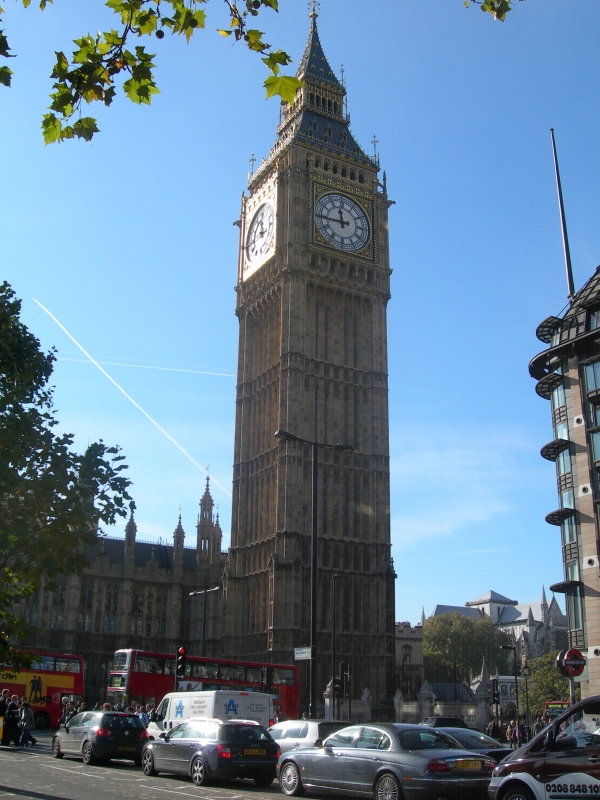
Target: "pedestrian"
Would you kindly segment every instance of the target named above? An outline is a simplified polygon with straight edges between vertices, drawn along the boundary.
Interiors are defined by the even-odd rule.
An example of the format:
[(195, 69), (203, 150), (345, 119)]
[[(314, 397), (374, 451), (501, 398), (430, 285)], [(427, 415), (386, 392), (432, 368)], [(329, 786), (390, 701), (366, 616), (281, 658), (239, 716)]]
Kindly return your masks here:
[(6, 735), (5, 720), (6, 712), (9, 700), (9, 689), (4, 689), (0, 698), (0, 717), (2, 720), (2, 730), (1, 745), (8, 745), (8, 741), (6, 739)]
[(536, 721), (533, 726), (533, 734), (534, 736), (541, 732), (545, 726), (544, 723), (543, 717), (540, 716)]
[(63, 706), (63, 711), (59, 723), (60, 727), (65, 727), (74, 715), (74, 711), (70, 702), (68, 700)]
[(515, 720), (510, 720), (506, 730), (506, 739), (511, 749), (514, 749), (515, 745), (514, 740), (515, 724)]
[(35, 722), (33, 712), (28, 702), (26, 701), (22, 703), (21, 710), (20, 721), (21, 733), (20, 746), (25, 747), (29, 746), (33, 747), (37, 744), (37, 740), (31, 735), (31, 730), (35, 729)]
[(146, 707), (147, 712), (149, 719), (149, 721), (154, 722), (156, 722), (156, 711), (153, 704), (149, 703)]
[(3, 742), (6, 735), (6, 743), (9, 747), (11, 742), (17, 747), (19, 746), (20, 737), (20, 733), (18, 725), (20, 714), (18, 704), (19, 696), (14, 694), (9, 701), (5, 712), (3, 732)]
[(112, 709), (110, 703), (106, 702), (105, 702), (102, 707), (102, 710), (105, 711), (111, 711)]
[(95, 711), (99, 711), (103, 710), (101, 702), (97, 702), (95, 705), (93, 710)]
[(147, 712), (146, 706), (141, 706), (138, 715), (140, 718), (145, 727), (147, 728), (149, 723), (149, 716)]

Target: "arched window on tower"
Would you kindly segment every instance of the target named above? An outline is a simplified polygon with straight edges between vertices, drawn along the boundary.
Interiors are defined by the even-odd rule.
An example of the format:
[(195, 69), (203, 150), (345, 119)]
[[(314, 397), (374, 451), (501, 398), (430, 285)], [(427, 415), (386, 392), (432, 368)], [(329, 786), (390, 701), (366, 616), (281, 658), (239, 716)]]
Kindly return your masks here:
[(346, 167), (343, 166), (341, 169), (341, 176), (345, 178), (346, 176), (347, 178), (347, 172)]
[(315, 159), (315, 166), (316, 168), (320, 168), (320, 159), (321, 158), (317, 157)]
[(352, 180), (356, 180), (356, 175), (354, 171), (352, 169), (350, 172), (350, 179)]
[(333, 106), (333, 110), (336, 115), (338, 114), (338, 103), (334, 101)]
[(332, 101), (330, 100), (328, 100), (328, 112), (332, 113)]
[(403, 646), (402, 651), (403, 649), (402, 660), (404, 662), (411, 662), (412, 658), (412, 646), (407, 644)]
[(359, 172), (359, 176), (358, 179), (359, 183), (363, 184), (364, 182), (364, 176), (362, 172)]

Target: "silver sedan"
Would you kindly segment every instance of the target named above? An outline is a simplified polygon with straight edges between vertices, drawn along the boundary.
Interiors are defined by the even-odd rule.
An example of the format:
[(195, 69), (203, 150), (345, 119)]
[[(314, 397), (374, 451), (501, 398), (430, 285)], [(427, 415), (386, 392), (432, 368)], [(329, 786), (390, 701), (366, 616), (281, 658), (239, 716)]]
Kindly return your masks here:
[(374, 724), (349, 726), (337, 732), (323, 742), (317, 742), (314, 748), (300, 748), (282, 755), (278, 761), (277, 774), (281, 790), (288, 795), (301, 795), (308, 789), (339, 791), (348, 795), (373, 797), (377, 800), (400, 800), (452, 798), (473, 800), (478, 797), (485, 798), (491, 775), (496, 763), (493, 759), (460, 748), (455, 740), (433, 728), (395, 723)]

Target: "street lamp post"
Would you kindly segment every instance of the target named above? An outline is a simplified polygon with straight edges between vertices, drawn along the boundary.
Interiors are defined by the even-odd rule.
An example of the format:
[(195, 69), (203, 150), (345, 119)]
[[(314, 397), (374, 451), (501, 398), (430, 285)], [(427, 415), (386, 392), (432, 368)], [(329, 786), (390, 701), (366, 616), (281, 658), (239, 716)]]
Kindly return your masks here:
[(354, 448), (350, 445), (340, 444), (331, 445), (308, 440), (302, 438), (283, 430), (277, 430), (274, 435), (278, 439), (289, 441), (296, 441), (311, 445), (312, 449), (312, 513), (311, 536), (311, 584), (310, 649), (311, 654), (309, 680), (309, 718), (316, 718), (316, 658), (317, 636), (317, 591), (318, 579), (317, 575), (318, 565), (318, 504), (317, 500), (318, 484), (318, 447), (324, 447), (340, 451), (353, 452)]
[(530, 674), (530, 668), (526, 660), (522, 666), (521, 671), (525, 679), (526, 706), (526, 724), (529, 730), (530, 726), (530, 715), (528, 695), (528, 678)]
[[(332, 578), (332, 659), (331, 663), (332, 675), (332, 690), (336, 671), (336, 581), (347, 577), (342, 573), (335, 573)], [(336, 705), (335, 698), (335, 692), (332, 691), (333, 701), (333, 719), (336, 719), (335, 709)]]
[(516, 719), (517, 725), (519, 718), (519, 709), (518, 686), (517, 657), (516, 646), (510, 645), (502, 645), (500, 649), (506, 650), (510, 650), (513, 652), (514, 660), (515, 691), (516, 707)]
[(221, 587), (218, 586), (213, 588), (189, 592), (189, 596), (191, 597), (202, 594), (204, 595), (203, 607), (202, 626), (201, 650), (200, 655), (201, 657), (204, 656), (205, 644), (206, 611), (207, 604), (206, 597), (207, 593), (218, 591)]

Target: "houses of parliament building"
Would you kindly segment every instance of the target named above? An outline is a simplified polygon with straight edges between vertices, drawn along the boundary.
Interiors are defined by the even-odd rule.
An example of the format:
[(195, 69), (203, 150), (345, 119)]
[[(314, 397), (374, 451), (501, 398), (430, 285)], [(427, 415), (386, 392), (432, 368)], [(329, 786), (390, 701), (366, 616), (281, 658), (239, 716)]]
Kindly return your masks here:
[[(345, 85), (335, 76), (322, 49), (313, 7), (308, 42), (297, 74), (302, 83), (292, 104), (284, 104), (271, 153), (250, 176), (238, 223), (240, 237), (235, 309), (239, 324), (231, 545), (222, 553), (222, 534), (208, 485), (200, 503), (196, 548), (187, 547), (180, 519), (170, 545), (136, 541), (136, 521), (128, 520), (124, 539), (102, 538), (88, 554), (91, 565), (79, 575), (65, 576), (51, 593), (42, 590), (21, 608), (31, 630), (26, 645), (81, 654), (86, 658), (86, 695), (100, 700), (106, 688), (112, 652), (125, 647), (171, 653), (183, 642), (197, 655), (202, 641), (203, 599), (188, 596), (190, 591), (220, 587), (206, 596), (205, 655), (293, 664), (295, 648), (308, 646), (311, 627), (311, 526), (317, 523), (316, 684), (318, 701), (331, 677), (332, 589), (335, 575), (338, 607), (336, 649), (339, 660), (351, 664), (353, 697), (368, 689), (373, 701), (373, 714), (392, 718), (395, 686), (394, 581), (390, 536), (387, 308), (390, 292), (387, 188), (376, 157), (367, 156), (349, 130)], [(317, 503), (311, 495), (312, 455), (318, 449)], [(302, 681), (308, 683), (308, 662), (298, 662)], [(300, 702), (307, 708), (307, 692)]]

